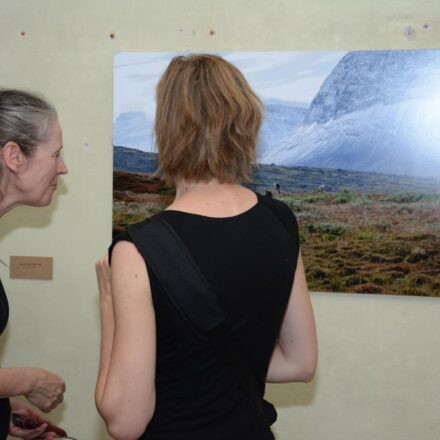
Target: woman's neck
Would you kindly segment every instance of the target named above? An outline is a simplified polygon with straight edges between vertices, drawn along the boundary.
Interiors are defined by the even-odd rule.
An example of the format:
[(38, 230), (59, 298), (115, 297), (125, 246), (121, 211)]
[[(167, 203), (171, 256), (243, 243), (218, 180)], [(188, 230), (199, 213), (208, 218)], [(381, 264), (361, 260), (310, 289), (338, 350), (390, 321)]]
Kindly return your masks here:
[(186, 197), (190, 198), (195, 197), (206, 196), (210, 197), (214, 194), (217, 195), (226, 193), (235, 190), (241, 186), (237, 184), (225, 183), (220, 183), (217, 179), (213, 179), (208, 182), (202, 182), (192, 183), (181, 181), (176, 184), (176, 194), (175, 201)]
[(16, 206), (20, 205), (19, 199), (16, 196), (17, 192), (16, 192), (15, 188), (11, 188), (12, 186), (10, 180), (5, 176), (0, 177), (0, 217), (2, 216)]
[(1, 217), (6, 213), (19, 204), (17, 203), (10, 203), (4, 200), (4, 199), (1, 193), (0, 194), (0, 217)]
[(218, 180), (214, 179), (206, 183), (197, 183), (179, 182), (176, 186), (176, 196), (174, 202), (166, 209), (183, 211), (207, 216), (218, 217), (226, 217), (239, 214), (253, 206), (256, 202), (256, 196), (253, 192), (237, 183), (220, 183)]

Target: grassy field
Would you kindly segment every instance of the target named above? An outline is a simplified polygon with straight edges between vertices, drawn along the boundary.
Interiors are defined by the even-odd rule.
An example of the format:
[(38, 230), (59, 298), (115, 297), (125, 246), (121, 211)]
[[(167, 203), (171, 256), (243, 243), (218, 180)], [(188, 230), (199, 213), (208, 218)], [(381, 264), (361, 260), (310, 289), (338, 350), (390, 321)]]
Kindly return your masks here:
[[(310, 291), (327, 291), (398, 294), (426, 296), (440, 296), (440, 194), (424, 193), (369, 194), (340, 191), (336, 192), (315, 192), (285, 193), (275, 196), (283, 201), (296, 213), (300, 226), (301, 245)], [(114, 178), (113, 230), (115, 234), (125, 229), (127, 225), (145, 219), (162, 210), (172, 201), (174, 194), (160, 179), (143, 174), (128, 173), (115, 171)]]
[(312, 194), (302, 193), (282, 195), (278, 197), (289, 205), (295, 213), (299, 221), (302, 250), (309, 288), (316, 291), (328, 291), (399, 294), (426, 296), (440, 296), (440, 194), (416, 194), (404, 193), (391, 195), (371, 194), (358, 195), (347, 191), (336, 193), (324, 193)]
[(174, 191), (166, 187), (164, 181), (156, 177), (147, 174), (129, 173), (121, 171), (114, 171), (113, 178), (113, 236), (125, 230), (128, 225), (138, 222), (150, 217), (166, 208), (172, 201), (174, 197)]

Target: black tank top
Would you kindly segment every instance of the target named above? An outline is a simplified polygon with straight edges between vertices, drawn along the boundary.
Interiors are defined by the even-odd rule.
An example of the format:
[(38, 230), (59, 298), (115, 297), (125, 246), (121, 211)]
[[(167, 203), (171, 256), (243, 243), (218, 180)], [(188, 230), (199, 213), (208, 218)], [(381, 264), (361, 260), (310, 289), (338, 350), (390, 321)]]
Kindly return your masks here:
[[(256, 377), (263, 395), (269, 362), (280, 328), (292, 287), (299, 249), (298, 226), (293, 213), (286, 205), (276, 200), (258, 195), (258, 203), (244, 213), (232, 217), (216, 218), (170, 210), (159, 213), (171, 224), (185, 244), (216, 293), (229, 319), (229, 330)], [(276, 420), (276, 413), (271, 405), (266, 404), (266, 418), (257, 413), (254, 403), (228, 374), (212, 349), (194, 335), (184, 322), (146, 262), (155, 311), (157, 332), (156, 377), (156, 405), (154, 415), (141, 440), (268, 440), (274, 438), (268, 426)], [(117, 241), (130, 239), (126, 232), (115, 238), (110, 250)]]
[[(0, 398), (0, 440), (6, 440), (9, 428), (10, 413), (10, 409), (9, 398)], [(8, 301), (2, 284), (0, 279), (0, 334), (3, 333), (8, 321), (9, 314), (9, 310)]]

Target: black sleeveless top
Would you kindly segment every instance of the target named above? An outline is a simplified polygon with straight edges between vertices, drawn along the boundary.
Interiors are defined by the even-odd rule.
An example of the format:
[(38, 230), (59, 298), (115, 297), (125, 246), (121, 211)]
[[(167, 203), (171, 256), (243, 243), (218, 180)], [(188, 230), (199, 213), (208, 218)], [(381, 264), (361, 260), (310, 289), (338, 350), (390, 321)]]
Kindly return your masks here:
[[(10, 409), (9, 398), (0, 398), (0, 440), (6, 440), (9, 428), (10, 413)], [(0, 334), (3, 333), (8, 321), (9, 314), (9, 310), (8, 301), (2, 284), (0, 279)]]
[[(279, 201), (259, 195), (257, 204), (244, 213), (232, 217), (216, 218), (170, 210), (159, 213), (173, 226), (216, 293), (230, 321), (229, 330), (257, 378), (263, 396), (269, 362), (280, 328), (292, 287), (299, 249), (298, 226), (294, 215), (288, 207)], [(141, 439), (150, 440), (265, 440), (275, 439), (269, 427), (277, 418), (272, 405), (266, 404), (265, 418), (258, 414), (253, 401), (243, 392), (238, 383), (229, 376), (215, 352), (192, 333), (175, 308), (146, 261), (155, 311), (157, 332), (156, 373), (156, 403), (154, 415)], [(110, 250), (117, 241), (130, 239), (126, 232), (115, 238)]]

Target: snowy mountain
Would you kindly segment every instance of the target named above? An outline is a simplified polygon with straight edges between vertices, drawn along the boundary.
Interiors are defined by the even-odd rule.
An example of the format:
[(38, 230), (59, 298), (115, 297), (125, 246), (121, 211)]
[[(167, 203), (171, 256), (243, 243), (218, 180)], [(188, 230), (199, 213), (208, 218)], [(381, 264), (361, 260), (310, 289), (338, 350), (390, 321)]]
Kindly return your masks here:
[(307, 104), (297, 103), (293, 103), (285, 101), (275, 100), (268, 100), (263, 102), (265, 109), (263, 122), (260, 130), (258, 147), (257, 148), (258, 156), (263, 156), (269, 152), (297, 127), (303, 123), (307, 112)]
[(152, 121), (148, 119), (147, 115), (143, 112), (123, 112), (118, 116), (113, 125), (113, 144), (138, 149), (145, 151), (153, 151), (153, 128)]
[(439, 177), (440, 161), (440, 67), (440, 51), (430, 50), (406, 50), (402, 51), (367, 51), (351, 52), (344, 56), (324, 82), (313, 100), (302, 124), (270, 151), (261, 158), (262, 163), (338, 168), (350, 170), (382, 172), (407, 175)]
[[(269, 100), (265, 102), (265, 113), (264, 118), (260, 132), (258, 149), (259, 155), (269, 151), (304, 121), (307, 110), (307, 104), (277, 100)], [(155, 151), (153, 145), (153, 121), (149, 120), (144, 112), (125, 112), (120, 114), (114, 123), (113, 130), (113, 144), (145, 151)]]

